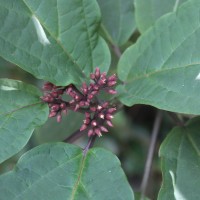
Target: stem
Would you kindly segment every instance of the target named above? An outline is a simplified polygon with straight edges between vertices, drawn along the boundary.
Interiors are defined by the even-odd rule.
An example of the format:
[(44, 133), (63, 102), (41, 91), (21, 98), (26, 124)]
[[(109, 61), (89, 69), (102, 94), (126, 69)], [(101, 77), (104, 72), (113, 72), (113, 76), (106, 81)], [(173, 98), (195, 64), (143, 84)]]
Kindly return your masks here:
[(114, 45), (112, 45), (113, 50), (117, 57), (120, 58), (122, 54), (120, 48), (118, 46)]
[(141, 185), (141, 199), (139, 200), (143, 200), (146, 192), (148, 181), (152, 164), (154, 151), (157, 138), (161, 123), (162, 115), (161, 116), (161, 111), (158, 111), (154, 122), (151, 138), (146, 162), (145, 167), (144, 173)]
[(90, 137), (86, 146), (83, 151), (83, 155), (86, 156), (87, 153), (90, 148), (92, 148), (92, 147), (94, 144), (95, 140), (97, 136), (98, 135), (94, 135)]
[(175, 124), (175, 125), (183, 127), (184, 125), (183, 119), (182, 121), (176, 114), (171, 112), (167, 112), (167, 113), (170, 117), (171, 119)]
[(77, 130), (64, 140), (62, 141), (68, 143), (72, 143), (81, 137), (82, 137), (85, 132), (86, 131), (80, 131), (79, 129)]

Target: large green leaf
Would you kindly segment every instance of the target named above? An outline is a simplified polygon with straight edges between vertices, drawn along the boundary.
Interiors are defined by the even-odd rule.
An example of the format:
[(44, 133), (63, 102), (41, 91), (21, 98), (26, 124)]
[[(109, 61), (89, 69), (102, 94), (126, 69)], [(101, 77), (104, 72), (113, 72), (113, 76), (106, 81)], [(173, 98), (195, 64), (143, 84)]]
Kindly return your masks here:
[(22, 156), (14, 170), (0, 177), (0, 200), (36, 200), (96, 200), (118, 200), (123, 199), (130, 200), (134, 199), (133, 193), (121, 168), (119, 160), (111, 153), (103, 149), (95, 148), (90, 150), (84, 158), (82, 150), (78, 147), (69, 144), (59, 143), (54, 144), (47, 144), (39, 146)]
[(134, 8), (133, 0), (125, 0), (127, 1), (119, 0), (97, 0), (99, 4), (102, 14), (102, 23), (103, 27), (112, 43), (119, 45), (125, 44), (135, 29), (135, 25)]
[(200, 130), (200, 118), (195, 118), (190, 121), (185, 127), (179, 127), (175, 128), (170, 132), (168, 136), (162, 144), (160, 150), (160, 155), (162, 160), (162, 164), (163, 182), (159, 195), (158, 200), (195, 200), (199, 199), (200, 193), (199, 187), (200, 183)]
[(140, 32), (142, 33), (144, 32), (155, 23), (155, 21), (163, 15), (165, 14), (176, 10), (178, 6), (179, 6), (184, 2), (189, 1), (187, 0), (169, 0), (165, 1), (157, 0), (135, 0), (135, 11), (136, 9), (135, 15), (137, 26)]
[(105, 42), (98, 34), (98, 29), (100, 22), (100, 11), (98, 5), (95, 1), (85, 0), (51, 0), (47, 1), (37, 0), (34, 1), (30, 0), (16, 0), (10, 1), (4, 0), (0, 0), (0, 55), (6, 59), (18, 65), (38, 78), (47, 80), (59, 85), (66, 85), (70, 83), (80, 83), (80, 80), (88, 76), (90, 72), (94, 71), (94, 67), (99, 66), (103, 71), (107, 71), (110, 63), (110, 56), (108, 48)]
[(120, 59), (118, 67), (118, 75), (121, 80), (124, 81), (124, 85), (121, 85), (118, 89), (120, 96), (120, 100), (125, 104), (129, 106), (140, 103), (145, 104), (149, 104), (162, 109), (183, 113), (196, 114), (200, 114), (200, 58), (199, 54), (200, 50), (200, 26), (198, 18), (199, 14), (200, 1), (190, 1), (184, 4), (174, 13), (163, 16), (155, 25), (155, 26), (140, 37), (136, 44), (127, 49)]
[(19, 81), (4, 79), (0, 79), (0, 103), (1, 107), (0, 112), (0, 162), (4, 161), (22, 149), (28, 141), (35, 127), (36, 127), (42, 124), (47, 120), (48, 112), (48, 107), (42, 103), (39, 97), (41, 95), (39, 91), (34, 87), (30, 85), (25, 84)]

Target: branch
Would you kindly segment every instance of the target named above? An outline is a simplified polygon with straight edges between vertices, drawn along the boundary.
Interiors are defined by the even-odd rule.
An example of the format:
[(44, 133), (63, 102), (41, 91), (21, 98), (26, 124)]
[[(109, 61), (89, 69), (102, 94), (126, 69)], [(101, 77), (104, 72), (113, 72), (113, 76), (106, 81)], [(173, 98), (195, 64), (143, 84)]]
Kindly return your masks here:
[(87, 153), (90, 148), (92, 148), (96, 139), (97, 135), (96, 134), (90, 137), (86, 146), (83, 151), (83, 155), (86, 156)]
[(120, 48), (117, 46), (112, 44), (112, 47), (115, 54), (118, 58), (120, 58), (122, 54)]
[(141, 185), (141, 200), (143, 200), (147, 187), (149, 177), (152, 164), (154, 151), (157, 138), (161, 123), (162, 116), (161, 111), (158, 111), (154, 122), (151, 138), (146, 162), (145, 167), (144, 173)]
[(64, 140), (62, 141), (68, 143), (72, 143), (84, 135), (85, 131), (80, 131), (79, 129), (77, 130)]

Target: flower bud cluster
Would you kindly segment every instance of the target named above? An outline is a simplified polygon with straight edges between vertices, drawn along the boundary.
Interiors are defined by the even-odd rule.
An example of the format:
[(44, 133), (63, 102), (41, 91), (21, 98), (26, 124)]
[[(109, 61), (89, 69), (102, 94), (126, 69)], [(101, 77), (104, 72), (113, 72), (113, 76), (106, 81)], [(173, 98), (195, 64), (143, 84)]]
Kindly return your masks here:
[[(105, 72), (101, 73), (99, 68), (96, 68), (94, 73), (90, 73), (90, 77), (92, 81), (88, 86), (86, 83), (83, 83), (81, 89), (79, 90), (72, 84), (63, 87), (61, 86), (56, 86), (49, 82), (45, 83), (43, 87), (44, 94), (41, 98), (44, 102), (48, 103), (50, 110), (49, 117), (57, 117), (57, 122), (61, 122), (62, 114), (64, 113), (66, 114), (69, 109), (76, 112), (80, 112), (85, 113), (85, 117), (84, 122), (80, 129), (82, 131), (87, 129), (89, 137), (96, 134), (96, 135), (101, 136), (103, 132), (108, 132), (108, 131), (104, 124), (106, 123), (109, 126), (113, 126), (111, 120), (113, 118), (113, 114), (116, 110), (115, 106), (113, 106), (108, 102), (98, 103), (100, 102), (97, 96), (102, 90), (112, 95), (116, 94), (116, 92), (113, 88), (116, 84), (117, 79), (116, 75), (114, 75), (107, 77)], [(68, 102), (62, 99), (64, 94), (65, 94), (71, 97), (71, 100)]]

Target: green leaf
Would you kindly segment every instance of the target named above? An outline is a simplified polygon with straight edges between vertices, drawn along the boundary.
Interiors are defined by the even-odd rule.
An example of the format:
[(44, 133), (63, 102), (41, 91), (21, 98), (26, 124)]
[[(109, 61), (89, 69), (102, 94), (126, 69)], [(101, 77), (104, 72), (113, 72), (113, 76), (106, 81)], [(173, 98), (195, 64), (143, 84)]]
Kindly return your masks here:
[(142, 0), (135, 0), (135, 13), (136, 23), (139, 30), (142, 34), (144, 32), (155, 23), (156, 20), (165, 14), (171, 12), (175, 11), (182, 3), (187, 1), (189, 0), (169, 0), (165, 1), (157, 0), (148, 0), (150, 1)]
[(100, 67), (102, 71), (107, 71), (110, 63), (110, 55), (109, 50), (105, 42), (98, 34), (98, 30), (100, 22), (100, 11), (98, 5), (95, 1), (85, 0), (66, 0), (54, 0), (44, 1), (40, 0), (32, 1), (33, 0), (14, 1), (0, 0), (0, 55), (6, 59), (18, 65), (38, 78), (50, 81), (57, 85), (67, 85), (70, 83), (79, 83), (93, 71), (96, 66)]
[(4, 199), (15, 200), (59, 200), (103, 200), (120, 199), (133, 200), (134, 198), (133, 193), (121, 168), (119, 160), (111, 153), (103, 149), (95, 148), (90, 150), (84, 158), (82, 150), (78, 147), (69, 144), (59, 143), (54, 144), (47, 144), (39, 146), (30, 151), (23, 156), (22, 156), (14, 170), (0, 177), (0, 194), (1, 192), (0, 200), (6, 200)]
[(119, 0), (97, 0), (98, 3), (100, 7), (102, 15), (102, 24), (103, 28), (106, 32), (112, 43), (116, 44), (117, 45), (122, 45), (127, 41), (134, 31), (136, 27), (135, 26), (134, 7), (133, 0), (125, 0), (127, 1)]
[(13, 80), (5, 79), (0, 79), (0, 103), (1, 107), (0, 112), (0, 162), (4, 161), (18, 152), (23, 148), (28, 141), (35, 127), (39, 126), (44, 123), (47, 119), (48, 113), (48, 107), (42, 103), (39, 97), (41, 94), (36, 88), (30, 85), (22, 83), (23, 82)]
[(199, 187), (200, 181), (200, 136), (199, 132), (200, 128), (200, 118), (194, 118), (184, 127), (177, 127), (172, 130), (162, 144), (160, 150), (160, 154), (162, 161), (163, 184), (159, 193), (158, 200), (195, 200), (199, 199), (200, 193)]
[(124, 81), (124, 85), (119, 86), (118, 89), (121, 102), (129, 106), (135, 104), (148, 104), (156, 107), (162, 109), (176, 112), (192, 114), (200, 114), (200, 94), (199, 90), (200, 86), (200, 59), (199, 55), (200, 49), (200, 27), (198, 18), (200, 2), (198, 1), (190, 1), (184, 4), (174, 13), (163, 16), (155, 25), (155, 26), (140, 37), (136, 44), (127, 49), (120, 59), (118, 67), (118, 75), (121, 80)]

